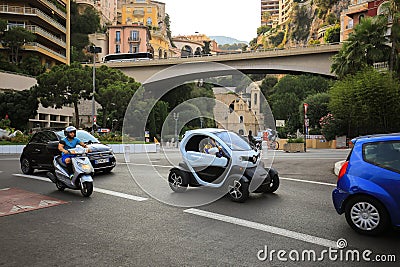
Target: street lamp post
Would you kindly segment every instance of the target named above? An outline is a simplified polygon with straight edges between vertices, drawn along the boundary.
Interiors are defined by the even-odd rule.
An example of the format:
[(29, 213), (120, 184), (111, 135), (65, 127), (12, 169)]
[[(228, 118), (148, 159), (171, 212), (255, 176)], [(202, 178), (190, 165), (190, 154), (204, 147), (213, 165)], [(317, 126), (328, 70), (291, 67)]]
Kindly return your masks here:
[(93, 45), (89, 47), (89, 50), (92, 54), (93, 52), (93, 83), (92, 102), (92, 134), (94, 133), (95, 121), (95, 84), (96, 66), (95, 68), (96, 60), (96, 54), (102, 52), (102, 48), (101, 47), (97, 47), (94, 45)]
[(174, 111), (173, 116), (173, 117), (175, 121), (175, 131), (176, 143), (176, 147), (178, 147), (178, 138), (179, 140), (178, 133), (178, 129), (177, 124), (179, 117), (179, 113), (175, 113)]

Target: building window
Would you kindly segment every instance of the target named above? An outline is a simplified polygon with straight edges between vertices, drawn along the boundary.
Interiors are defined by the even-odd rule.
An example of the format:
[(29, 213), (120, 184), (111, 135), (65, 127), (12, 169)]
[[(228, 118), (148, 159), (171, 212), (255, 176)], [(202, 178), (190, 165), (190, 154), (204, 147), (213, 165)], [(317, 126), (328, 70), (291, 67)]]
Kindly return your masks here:
[(135, 30), (131, 30), (133, 31), (130, 31), (130, 40), (133, 41), (138, 41), (139, 39), (139, 32)]
[(244, 123), (244, 119), (243, 116), (240, 116), (239, 119), (239, 123)]
[(120, 49), (120, 45), (116, 45), (115, 48), (115, 53), (120, 53), (121, 52)]
[(152, 25), (152, 18), (148, 17), (147, 20), (146, 24), (147, 22), (147, 25)]
[(256, 106), (257, 105), (257, 101), (258, 95), (256, 92), (254, 95), (254, 105)]
[(135, 3), (146, 3), (147, 0), (135, 0)]
[(121, 32), (120, 31), (116, 31), (116, 42), (120, 42), (121, 40)]
[(363, 14), (359, 16), (359, 23), (361, 23), (364, 18), (364, 14)]

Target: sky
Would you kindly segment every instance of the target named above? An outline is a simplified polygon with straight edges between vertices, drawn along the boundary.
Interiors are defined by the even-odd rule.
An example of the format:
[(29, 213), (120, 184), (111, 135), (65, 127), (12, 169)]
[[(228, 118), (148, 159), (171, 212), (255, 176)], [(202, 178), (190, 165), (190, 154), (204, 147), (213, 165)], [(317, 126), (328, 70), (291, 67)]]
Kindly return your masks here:
[(180, 0), (158, 0), (166, 4), (166, 12), (170, 15), (171, 21), (171, 28), (173, 36), (194, 34), (197, 32), (211, 36), (220, 35), (235, 38), (241, 41), (249, 41), (256, 37), (256, 31), (260, 24), (261, 1), (259, 0)]

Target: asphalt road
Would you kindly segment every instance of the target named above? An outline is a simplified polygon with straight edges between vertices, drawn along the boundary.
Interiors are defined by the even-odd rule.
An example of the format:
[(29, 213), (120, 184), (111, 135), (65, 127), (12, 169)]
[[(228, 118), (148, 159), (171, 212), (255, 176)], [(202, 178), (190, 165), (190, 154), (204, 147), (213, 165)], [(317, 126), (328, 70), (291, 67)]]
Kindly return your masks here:
[[(242, 204), (234, 203), (225, 197), (206, 205), (192, 208), (171, 206), (146, 194), (131, 176), (131, 171), (137, 179), (153, 179), (157, 183), (168, 175), (169, 167), (180, 160), (179, 152), (171, 150), (167, 154), (133, 155), (126, 164), (122, 155), (118, 155), (118, 164), (112, 174), (94, 176), (96, 190), (90, 198), (83, 198), (78, 191), (59, 192), (53, 184), (46, 181), (44, 172), (35, 172), (34, 177), (20, 176), (18, 155), (0, 155), (0, 188), (17, 188), (68, 202), (61, 205), (0, 217), (0, 266), (192, 266), (322, 266), (363, 266), (367, 265), (396, 266), (396, 263), (372, 263), (331, 260), (326, 255), (323, 262), (299, 261), (278, 261), (276, 251), (272, 260), (259, 261), (266, 254), (262, 252), (267, 246), (269, 254), (273, 250), (297, 251), (314, 250), (317, 255), (340, 239), (345, 239), (348, 245), (347, 249), (363, 251), (367, 249), (373, 252), (371, 258), (379, 254), (394, 254), (399, 262), (400, 231), (392, 230), (379, 237), (366, 237), (353, 232), (347, 224), (344, 217), (337, 214), (333, 207), (331, 195), (336, 179), (333, 170), (334, 163), (346, 158), (348, 150), (312, 150), (304, 154), (288, 154), (280, 152), (265, 161), (273, 163), (273, 167), (279, 171), (281, 186), (275, 194), (253, 194), (247, 202)], [(196, 193), (196, 188), (184, 193), (190, 196)], [(171, 194), (161, 189), (159, 193)]]

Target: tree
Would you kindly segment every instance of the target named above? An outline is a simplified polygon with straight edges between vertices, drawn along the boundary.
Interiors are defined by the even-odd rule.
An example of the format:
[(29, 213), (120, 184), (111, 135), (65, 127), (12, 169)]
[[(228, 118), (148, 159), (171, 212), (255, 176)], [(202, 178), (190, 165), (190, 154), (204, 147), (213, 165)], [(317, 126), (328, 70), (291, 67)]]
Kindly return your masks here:
[(0, 93), (0, 118), (4, 118), (7, 114), (11, 123), (11, 127), (22, 130), (28, 129), (28, 125), (29, 119), (33, 117), (37, 114), (38, 104), (39, 103), (35, 94), (32, 90), (24, 90), (22, 91), (12, 92), (8, 92)]
[(274, 76), (268, 75), (262, 81), (260, 88), (261, 91), (267, 100), (269, 100), (270, 96), (272, 95), (274, 86), (278, 83), (278, 78)]
[(353, 74), (367, 66), (371, 66), (377, 62), (387, 61), (390, 53), (390, 48), (387, 44), (387, 41), (385, 35), (387, 28), (387, 23), (379, 19), (369, 18), (364, 18), (361, 23), (356, 26), (353, 33), (351, 33), (347, 41), (343, 45), (338, 54), (333, 57), (332, 70), (340, 79), (349, 74)]
[(283, 78), (274, 86), (272, 95), (268, 99), (275, 119), (286, 120), (287, 130), (294, 133), (297, 129), (302, 128), (302, 125), (298, 106), (299, 107), (307, 96), (319, 93), (323, 93), (328, 91), (330, 87), (330, 82), (326, 79), (319, 76), (303, 75), (288, 75)]
[(390, 34), (389, 38), (391, 45), (390, 57), (389, 62), (389, 70), (392, 71), (397, 70), (400, 74), (400, 67), (398, 61), (400, 50), (400, 0), (389, 0), (389, 1), (382, 3), (383, 14), (381, 16), (383, 19), (383, 23), (391, 24)]
[(271, 30), (271, 26), (265, 25), (261, 26), (257, 29), (257, 36), (264, 35), (262, 34), (266, 33)]
[(45, 72), (46, 70), (45, 66), (41, 64), (40, 58), (37, 56), (31, 56), (24, 59), (23, 60), (20, 65), (20, 69), (21, 69), (23, 73), (34, 76), (37, 76)]
[[(0, 37), (2, 37), (2, 36), (7, 28), (7, 21), (2, 19), (0, 19)], [(1, 38), (0, 39), (1, 42)]]
[(349, 137), (353, 137), (367, 134), (395, 132), (400, 131), (400, 107), (398, 104), (400, 100), (400, 84), (398, 79), (390, 72), (379, 72), (370, 67), (352, 75), (346, 76), (344, 79), (335, 83), (330, 91), (330, 99), (329, 107), (334, 117), (342, 122), (342, 128), (346, 129), (346, 132)]
[(50, 107), (61, 108), (66, 105), (73, 104), (75, 112), (75, 126), (79, 128), (79, 115), (78, 104), (81, 99), (88, 99), (92, 90), (92, 81), (91, 72), (89, 67), (82, 67), (82, 65), (78, 63), (74, 63), (69, 66), (67, 65), (57, 65), (49, 72), (42, 74), (38, 77), (38, 83), (34, 88), (40, 100), (41, 104), (45, 107)]
[(22, 46), (26, 44), (27, 43), (33, 42), (36, 38), (34, 34), (24, 28), (20, 27), (13, 27), (13, 28), (5, 32), (4, 35), (1, 40), (3, 45), (11, 50), (11, 58), (13, 63), (18, 64), (19, 62), (19, 52)]
[(211, 53), (211, 49), (210, 47), (211, 41), (203, 41), (204, 45), (203, 47), (202, 45), (202, 54), (205, 55), (210, 55)]
[(306, 103), (310, 106), (308, 106), (307, 116), (309, 120), (310, 129), (311, 128), (320, 128), (320, 119), (324, 116), (326, 116), (329, 112), (328, 106), (330, 97), (329, 93), (324, 92), (326, 93), (319, 93), (307, 96), (302, 102), (299, 107), (300, 118), (300, 122), (303, 123), (304, 113), (304, 105), (302, 104)]
[(325, 43), (335, 43), (340, 42), (340, 31), (341, 29), (339, 24), (336, 24), (336, 25), (327, 29), (325, 33), (324, 39)]
[(171, 23), (169, 14), (166, 14), (165, 17), (164, 22), (166, 26), (166, 28), (167, 36), (170, 42), (172, 47), (176, 48), (176, 46), (173, 41), (172, 38), (172, 32), (170, 28), (171, 28), (170, 25)]

